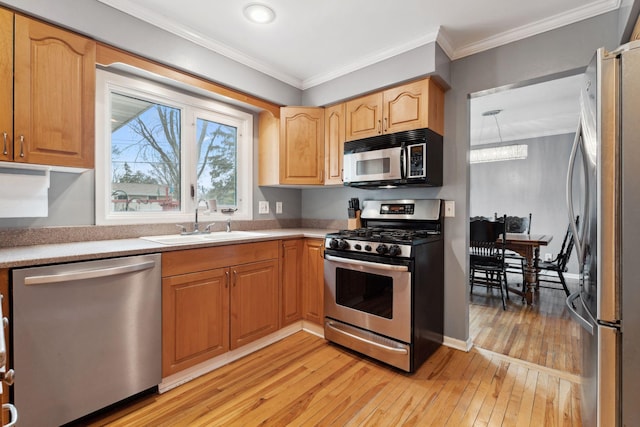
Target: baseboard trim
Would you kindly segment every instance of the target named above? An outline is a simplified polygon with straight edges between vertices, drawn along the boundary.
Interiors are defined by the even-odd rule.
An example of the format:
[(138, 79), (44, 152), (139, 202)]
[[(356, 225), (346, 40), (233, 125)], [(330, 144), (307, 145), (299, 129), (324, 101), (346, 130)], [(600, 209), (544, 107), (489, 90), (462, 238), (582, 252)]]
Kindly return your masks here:
[(473, 348), (473, 342), (471, 338), (469, 338), (465, 341), (445, 336), (443, 341), (443, 345), (452, 348), (463, 351), (468, 352)]
[[(211, 359), (162, 379), (162, 381), (158, 386), (158, 390), (161, 394), (204, 375), (254, 352), (283, 339), (297, 332), (302, 331), (307, 332), (324, 339), (324, 328), (320, 325), (303, 320), (287, 326), (270, 335), (248, 344), (240, 348)], [(442, 345), (462, 351), (468, 352), (472, 349), (473, 345), (471, 338), (465, 341), (445, 336)]]
[(208, 360), (199, 364), (162, 379), (162, 381), (158, 386), (159, 393), (163, 393), (188, 382), (232, 362), (285, 338), (299, 331), (303, 330), (303, 322), (301, 321), (285, 327), (272, 334), (219, 356)]

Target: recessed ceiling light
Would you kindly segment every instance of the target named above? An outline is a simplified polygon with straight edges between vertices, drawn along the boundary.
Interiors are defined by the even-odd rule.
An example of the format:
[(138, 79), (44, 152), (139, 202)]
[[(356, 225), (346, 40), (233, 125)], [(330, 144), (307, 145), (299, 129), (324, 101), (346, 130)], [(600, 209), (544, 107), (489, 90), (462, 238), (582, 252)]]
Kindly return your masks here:
[(250, 21), (256, 23), (264, 24), (272, 22), (275, 18), (275, 14), (274, 10), (267, 6), (263, 4), (259, 3), (251, 3), (244, 8), (243, 12), (246, 18)]

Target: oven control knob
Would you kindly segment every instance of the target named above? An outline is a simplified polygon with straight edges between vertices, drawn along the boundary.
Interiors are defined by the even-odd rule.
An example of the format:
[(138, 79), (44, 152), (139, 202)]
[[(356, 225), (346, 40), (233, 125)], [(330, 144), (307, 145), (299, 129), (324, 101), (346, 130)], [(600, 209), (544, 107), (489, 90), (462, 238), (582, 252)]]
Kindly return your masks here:
[(381, 244), (377, 246), (376, 251), (379, 254), (383, 255), (387, 253), (388, 252), (388, 248), (385, 244)]
[(344, 250), (348, 249), (350, 245), (349, 244), (346, 240), (342, 239), (338, 241), (338, 248), (342, 250)]
[(361, 248), (363, 247), (359, 244), (355, 244), (354, 247), (354, 249), (359, 250), (363, 249)]
[(332, 238), (329, 244), (330, 248), (335, 249), (337, 249), (339, 245), (338, 240), (334, 238)]
[(367, 244), (364, 248), (365, 251), (371, 251), (372, 249), (372, 247), (371, 246)]
[(389, 255), (393, 256), (397, 256), (401, 254), (401, 248), (397, 245), (392, 245), (389, 249)]

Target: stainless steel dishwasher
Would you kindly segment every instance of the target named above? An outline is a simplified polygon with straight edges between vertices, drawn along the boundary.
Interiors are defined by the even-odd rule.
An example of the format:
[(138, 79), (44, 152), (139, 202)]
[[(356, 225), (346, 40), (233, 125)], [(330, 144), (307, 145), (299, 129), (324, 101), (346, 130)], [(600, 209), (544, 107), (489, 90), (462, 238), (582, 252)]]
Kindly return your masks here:
[(12, 270), (13, 312), (13, 358), (15, 371), (21, 374), (14, 387), (14, 403), (20, 410), (20, 426), (57, 426), (77, 419), (116, 402), (156, 386), (161, 380), (161, 288), (160, 255), (154, 254)]

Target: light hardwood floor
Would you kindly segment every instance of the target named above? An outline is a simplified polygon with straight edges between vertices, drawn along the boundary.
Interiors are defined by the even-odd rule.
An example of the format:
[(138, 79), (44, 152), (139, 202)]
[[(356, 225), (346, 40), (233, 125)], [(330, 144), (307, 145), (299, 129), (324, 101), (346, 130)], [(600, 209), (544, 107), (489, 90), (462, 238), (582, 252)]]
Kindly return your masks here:
[(319, 337), (301, 331), (277, 343), (166, 393), (147, 397), (109, 414), (105, 414), (85, 424), (93, 426), (421, 426), (580, 426), (579, 393), (573, 376), (481, 349), (475, 349), (467, 353), (442, 346), (413, 376), (328, 343)]
[[(541, 288), (535, 295), (537, 303), (533, 306), (526, 306), (518, 295), (510, 295), (506, 311), (502, 310), (499, 291), (476, 286), (470, 297), (469, 316), (469, 332), (475, 346), (539, 365), (545, 367), (577, 375), (581, 374), (580, 325), (572, 320), (565, 306), (566, 294), (561, 290)], [(571, 292), (577, 289), (577, 282), (569, 280), (568, 285)]]

